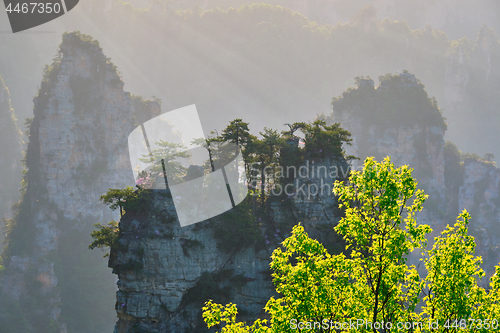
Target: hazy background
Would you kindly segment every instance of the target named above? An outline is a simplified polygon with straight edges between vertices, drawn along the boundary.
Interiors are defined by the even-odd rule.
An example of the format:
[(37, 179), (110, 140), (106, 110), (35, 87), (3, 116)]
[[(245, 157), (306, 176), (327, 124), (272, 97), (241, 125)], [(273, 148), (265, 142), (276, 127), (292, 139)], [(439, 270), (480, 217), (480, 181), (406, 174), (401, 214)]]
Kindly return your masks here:
[[(451, 84), (446, 71), (458, 40), (464, 45), (465, 59), (464, 67), (483, 70), (481, 61), (472, 57), (477, 48), (475, 44), (483, 23), (496, 30), (500, 16), (498, 1), (408, 1), (319, 0), (303, 1), (272, 0), (267, 3), (289, 6), (292, 10), (262, 8), (204, 12), (217, 6), (223, 10), (252, 2), (240, 0), (179, 0), (165, 1), (133, 0), (132, 5), (110, 0), (105, 1), (85, 0), (62, 18), (22, 33), (10, 34), (6, 13), (0, 13), (0, 44), (2, 48), (0, 59), (0, 72), (11, 92), (12, 104), (18, 116), (20, 128), (26, 117), (32, 117), (32, 100), (40, 81), (43, 67), (51, 62), (64, 31), (79, 30), (96, 38), (122, 74), (126, 90), (147, 97), (154, 95), (160, 98), (166, 111), (196, 103), (206, 131), (223, 128), (229, 120), (240, 117), (252, 124), (252, 131), (257, 132), (265, 126), (281, 128), (284, 122), (312, 119), (316, 113), (329, 113), (331, 99), (353, 84), (354, 77), (361, 75), (372, 77), (409, 70), (420, 79), (431, 96), (435, 96), (449, 122), (448, 139), (457, 143), (459, 148), (482, 155), (487, 152), (499, 154), (490, 129), (499, 128), (495, 92), (500, 85), (498, 74), (498, 43), (496, 39), (489, 56), (490, 75), (476, 78), (473, 86), (490, 90), (480, 97), (468, 88), (461, 107), (446, 104), (445, 91)], [(475, 117), (465, 120), (473, 133), (463, 138), (464, 114), (470, 115), (480, 111), (483, 122)], [(133, 5), (152, 9), (134, 9)]]
[[(33, 98), (38, 90), (44, 67), (52, 62), (64, 31), (78, 30), (98, 40), (104, 52), (120, 71), (127, 91), (148, 98), (154, 95), (161, 99), (164, 112), (196, 103), (206, 135), (213, 129), (222, 130), (231, 119), (240, 118), (249, 123), (251, 131), (256, 134), (265, 127), (286, 130), (284, 123), (312, 120), (319, 113), (330, 114), (331, 100), (353, 85), (357, 76), (370, 76), (378, 84), (377, 76), (409, 70), (424, 84), (429, 95), (435, 97), (449, 125), (445, 139), (455, 142), (461, 151), (483, 155), (490, 152), (500, 157), (500, 111), (500, 45), (495, 32), (500, 30), (500, 2), (495, 0), (404, 0), (382, 1), (348, 0), (269, 0), (266, 5), (242, 6), (253, 2), (241, 0), (134, 0), (129, 3), (111, 0), (82, 0), (77, 7), (59, 19), (28, 31), (12, 34), (5, 11), (0, 11), (0, 75), (9, 89), (12, 105), (17, 115), (19, 128), (24, 132), (24, 119), (33, 116)], [(84, 251), (75, 251), (75, 261), (64, 263), (68, 275), (85, 277), (97, 273), (79, 270), (96, 264)], [(99, 311), (111, 331), (116, 312), (110, 305), (101, 309), (87, 309)], [(77, 242), (86, 251), (87, 242), (75, 233), (68, 241), (68, 248)], [(111, 274), (104, 259), (98, 258), (102, 267), (95, 268)], [(103, 298), (113, 294), (115, 286), (110, 283), (102, 288), (109, 292)], [(3, 140), (0, 144), (5, 150), (12, 147), (10, 140)], [(67, 295), (75, 296), (74, 290), (68, 287)], [(114, 298), (109, 296), (109, 304), (114, 304)]]

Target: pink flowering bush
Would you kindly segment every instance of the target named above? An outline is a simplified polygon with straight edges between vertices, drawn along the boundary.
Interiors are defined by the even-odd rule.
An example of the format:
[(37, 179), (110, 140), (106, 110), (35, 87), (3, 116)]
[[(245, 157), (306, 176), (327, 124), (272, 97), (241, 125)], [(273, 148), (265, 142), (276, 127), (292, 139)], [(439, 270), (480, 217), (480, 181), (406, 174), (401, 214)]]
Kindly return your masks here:
[(136, 180), (136, 185), (144, 189), (150, 189), (153, 187), (154, 181), (149, 174), (146, 176), (140, 177), (140, 178)]

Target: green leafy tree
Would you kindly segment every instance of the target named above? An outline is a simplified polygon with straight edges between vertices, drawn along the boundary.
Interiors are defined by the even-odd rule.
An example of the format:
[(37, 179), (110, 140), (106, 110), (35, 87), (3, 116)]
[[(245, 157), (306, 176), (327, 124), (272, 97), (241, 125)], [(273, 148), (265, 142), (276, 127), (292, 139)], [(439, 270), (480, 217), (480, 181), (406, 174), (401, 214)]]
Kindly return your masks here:
[(119, 208), (120, 212), (120, 216), (123, 216), (124, 212), (124, 207), (126, 204), (126, 199), (130, 198), (134, 196), (134, 187), (128, 186), (124, 189), (109, 189), (105, 194), (100, 196), (100, 201), (109, 206), (113, 210)]
[(481, 259), (474, 256), (474, 238), (467, 234), (468, 213), (463, 211), (454, 227), (448, 227), (436, 241), (431, 251), (422, 250), (428, 274), (422, 278), (416, 266), (407, 264), (407, 256), (416, 249), (426, 246), (426, 237), (432, 230), (428, 225), (418, 225), (414, 214), (421, 210), (426, 196), (418, 187), (408, 166), (395, 168), (388, 157), (379, 164), (371, 158), (367, 158), (362, 172), (352, 171), (347, 183), (335, 182), (334, 192), (346, 214), (334, 229), (345, 238), (349, 256), (342, 254), (333, 256), (318, 242), (310, 238), (300, 224), (293, 228), (292, 233), (272, 255), (270, 267), (279, 298), (271, 297), (265, 307), (271, 320), (258, 320), (251, 326), (236, 322), (237, 306), (232, 303), (224, 306), (209, 301), (203, 309), (203, 316), (209, 328), (223, 323), (222, 332), (327, 332), (488, 332), (497, 328), (500, 305), (500, 264), (496, 268), (496, 274), (491, 278), (488, 290), (477, 286), (478, 281), (484, 274), (479, 266)]
[(274, 184), (276, 181), (276, 168), (279, 164), (280, 158), (280, 152), (283, 147), (285, 143), (285, 139), (279, 134), (277, 130), (273, 130), (265, 127), (263, 132), (260, 132), (263, 138), (262, 141), (262, 145), (266, 146), (263, 152), (264, 156), (263, 156), (266, 161), (267, 167), (263, 170), (264, 174), (267, 168), (268, 171), (267, 174), (268, 182)]
[(279, 164), (280, 152), (285, 142), (284, 138), (275, 130), (264, 128), (264, 132), (259, 132), (263, 139), (256, 139), (252, 140), (247, 149), (252, 165), (251, 172), (249, 178), (255, 180), (257, 175), (255, 171), (259, 169), (261, 186), (261, 197), (263, 201), (266, 187), (266, 183), (271, 184), (275, 184), (276, 168)]
[(151, 198), (151, 191), (145, 189), (139, 188), (135, 189), (128, 185), (125, 189), (109, 189), (105, 194), (100, 196), (100, 201), (109, 206), (113, 210), (120, 208), (120, 215), (122, 216), (128, 212), (140, 212), (147, 208), (150, 202)]
[(248, 123), (242, 121), (242, 119), (236, 119), (231, 121), (229, 125), (222, 131), (221, 137), (223, 141), (227, 141), (235, 143), (240, 149), (244, 147), (252, 140), (253, 136), (249, 132)]
[[(109, 189), (105, 194), (100, 196), (100, 201), (107, 205), (113, 210), (120, 209), (120, 217), (122, 217), (128, 212), (139, 213), (143, 212), (150, 206), (152, 195), (150, 190), (138, 187), (137, 189), (128, 186), (124, 189)], [(102, 248), (115, 248), (119, 245), (118, 241), (119, 233), (119, 222), (115, 221), (112, 221), (105, 225), (98, 223), (92, 225), (98, 229), (92, 231), (90, 234), (94, 241), (88, 246), (89, 249)], [(109, 253), (105, 253), (104, 257), (108, 257)]]
[(250, 134), (248, 126), (249, 124), (245, 122), (238, 118), (230, 122), (230, 124), (223, 130), (219, 140), (229, 142), (235, 143), (241, 151), (245, 166), (245, 171), (248, 172), (248, 165), (250, 158), (250, 152), (248, 148), (256, 139), (255, 135)]
[(160, 140), (157, 144), (158, 148), (152, 151), (150, 155), (146, 155), (142, 158), (140, 160), (147, 163), (151, 162), (152, 164), (150, 171), (154, 178), (160, 176), (164, 177), (164, 173), (167, 173), (169, 181), (177, 182), (181, 181), (186, 172), (186, 168), (179, 162), (179, 159), (189, 158), (190, 156), (188, 152), (186, 152), (186, 147), (181, 144)]
[(284, 124), (289, 126), (290, 131), (282, 131), (282, 135), (285, 142), (279, 153), (280, 157), (280, 165), (285, 171), (290, 166), (296, 167), (288, 170), (290, 171), (285, 172), (281, 180), (283, 186), (293, 181), (295, 177), (295, 169), (299, 167), (303, 161), (304, 157), (299, 147), (300, 138), (294, 134), (298, 130), (303, 129), (307, 124), (303, 122), (296, 122), (292, 124)]
[[(422, 205), (426, 197), (422, 190), (416, 190), (417, 183), (411, 176), (412, 169), (405, 165), (396, 169), (387, 157), (381, 164), (369, 157), (365, 162), (363, 172), (353, 171), (349, 179), (350, 184), (346, 185), (337, 181), (333, 192), (339, 196), (340, 208), (346, 208), (346, 215), (335, 228), (344, 238), (352, 250), (351, 255), (353, 262), (364, 271), (362, 277), (356, 277), (358, 288), (369, 287), (362, 301), (366, 312), (365, 316), (375, 322), (388, 321), (395, 322), (412, 321), (414, 312), (422, 286), (416, 268), (406, 264), (406, 256), (416, 248), (420, 248), (425, 245), (426, 235), (432, 231), (428, 225), (417, 225), (415, 214), (422, 209)], [(415, 196), (410, 206), (406, 203)]]
[(249, 170), (249, 175), (250, 183), (255, 187), (258, 178), (257, 171), (259, 172), (260, 176), (261, 193), (260, 194), (263, 201), (264, 197), (266, 180), (266, 174), (265, 170), (269, 163), (269, 157), (271, 153), (269, 147), (264, 140), (256, 139), (250, 143), (247, 149), (250, 158), (249, 161), (252, 166)]
[(340, 123), (335, 123), (332, 125), (327, 125), (324, 120), (317, 120), (310, 124), (305, 124), (301, 129), (305, 136), (305, 151), (312, 156), (324, 157), (329, 156), (339, 156), (343, 154), (342, 146), (344, 143), (348, 144), (352, 141), (350, 132), (340, 127)]
[[(110, 248), (116, 247), (118, 243), (119, 229), (119, 225), (117, 221), (110, 221), (107, 225), (103, 225), (99, 223), (93, 224), (93, 226), (99, 229), (92, 231), (90, 235), (95, 240), (89, 245), (89, 249), (100, 248), (106, 248), (106, 247)], [(109, 256), (109, 251), (103, 256), (105, 257)]]
[(296, 122), (292, 124), (283, 124), (289, 126), (290, 130), (288, 131), (282, 131), (282, 134), (287, 137), (289, 138), (294, 137), (294, 133), (298, 130), (302, 129), (307, 126), (305, 122)]
[(424, 301), (423, 313), (431, 320), (437, 320), (442, 324), (465, 320), (468, 327), (471, 323), (467, 319), (474, 319), (487, 320), (489, 317), (485, 311), (483, 302), (487, 300), (494, 300), (494, 295), (490, 293), (495, 290), (498, 298), (499, 289), (492, 288), (489, 294), (477, 285), (477, 281), (484, 276), (484, 271), (480, 268), (481, 258), (474, 255), (475, 247), (474, 236), (468, 235), (467, 226), (470, 217), (464, 209), (454, 227), (448, 226), (436, 240), (429, 257), (424, 260), (428, 272), (426, 280), (428, 288)]
[(217, 144), (219, 140), (218, 138), (213, 136), (214, 132), (212, 130), (211, 134), (213, 135), (207, 138), (198, 138), (193, 140), (192, 143), (194, 145), (201, 146), (208, 150), (207, 151), (209, 155), (209, 159), (204, 166), (204, 167), (209, 169), (211, 172), (215, 171), (214, 158), (214, 149), (216, 149)]

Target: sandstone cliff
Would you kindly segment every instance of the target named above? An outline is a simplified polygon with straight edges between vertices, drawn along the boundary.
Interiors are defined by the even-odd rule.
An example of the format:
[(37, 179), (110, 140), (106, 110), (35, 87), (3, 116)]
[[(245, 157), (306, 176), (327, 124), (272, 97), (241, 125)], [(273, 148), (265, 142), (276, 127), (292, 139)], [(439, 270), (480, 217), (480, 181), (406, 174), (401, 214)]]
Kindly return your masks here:
[(500, 61), (500, 43), (497, 36), (492, 29), (484, 25), (479, 32), (477, 39), (463, 39), (453, 42), (447, 54), (444, 98), (443, 105), (445, 113), (449, 120), (449, 129), (447, 135), (454, 142), (464, 151), (473, 152), (483, 155), (489, 152), (500, 157), (500, 151), (497, 144), (498, 138), (498, 124), (500, 120), (497, 110), (500, 98), (497, 92), (500, 88), (500, 69), (498, 65)]
[(99, 197), (109, 188), (120, 188), (130, 184), (133, 178), (128, 159), (127, 136), (135, 126), (135, 118), (152, 117), (159, 108), (156, 102), (146, 102), (123, 91), (123, 83), (113, 64), (103, 53), (98, 43), (87, 36), (77, 32), (65, 33), (57, 55), (51, 66), (47, 66), (38, 94), (34, 99), (34, 117), (29, 124), (29, 143), (27, 147), (22, 197), (12, 222), (3, 256), (6, 269), (1, 280), (2, 302), (7, 312), (0, 320), (5, 320), (0, 326), (9, 327), (13, 331), (42, 332), (57, 332), (74, 331), (94, 333), (109, 330), (113, 322), (114, 280), (103, 265), (104, 261), (98, 253), (89, 253), (88, 246), (93, 223), (108, 221), (116, 217), (105, 206), (98, 203)]
[(479, 160), (475, 158), (466, 158), (463, 164), (464, 172), (463, 185), (459, 188), (458, 201), (459, 209), (467, 209), (471, 214), (473, 219), (471, 222), (471, 233), (476, 237), (477, 251), (483, 258), (485, 268), (490, 268), (500, 262), (500, 170), (489, 161)]
[[(9, 91), (1, 77), (0, 78), (0, 158), (0, 220), (5, 219), (9, 220), (12, 216), (11, 207), (14, 202), (18, 200), (21, 177), (20, 167), (22, 156), (22, 135), (16, 123), (16, 116), (11, 104)], [(0, 243), (1, 245), (4, 237), (3, 230), (0, 234)], [(0, 227), (5, 226), (2, 220)]]
[[(375, 88), (372, 79), (362, 79), (356, 88), (347, 90), (341, 97), (334, 99), (334, 111), (333, 120), (351, 132), (353, 137), (353, 145), (346, 147), (346, 152), (363, 159), (370, 155), (380, 159), (388, 155), (396, 165), (408, 164), (415, 169), (414, 174), (421, 188), (430, 196), (418, 216), (418, 222), (430, 225), (434, 231), (431, 236), (435, 236), (443, 230), (448, 223), (452, 224), (463, 209), (467, 209), (472, 215), (471, 231), (476, 237), (477, 251), (485, 260), (483, 267), (489, 275), (500, 258), (498, 251), (499, 242), (497, 230), (500, 226), (500, 219), (496, 203), (499, 197), (497, 176), (500, 171), (492, 162), (459, 152), (453, 144), (447, 143), (445, 148), (444, 134), (447, 128), (435, 101), (429, 98), (420, 82), (411, 73), (404, 73), (393, 76), (380, 77), (380, 86)], [(419, 105), (412, 97), (419, 93), (423, 94), (418, 98), (428, 102)], [(462, 55), (459, 48), (456, 61), (460, 64)]]
[(360, 158), (359, 162), (353, 165), (359, 167), (367, 156), (375, 156), (379, 161), (386, 156), (391, 156), (392, 162), (398, 165), (408, 164), (415, 169), (414, 175), (419, 182), (419, 187), (424, 189), (428, 194), (432, 194), (432, 199), (436, 214), (444, 208), (444, 190), (445, 186), (444, 171), (444, 135), (446, 126), (435, 101), (429, 98), (422, 85), (412, 73), (402, 73), (397, 75), (380, 77), (380, 84), (376, 88), (372, 79), (361, 79), (356, 88), (345, 91), (341, 97), (334, 99), (333, 106), (334, 110), (333, 121), (341, 123), (343, 127), (350, 131), (353, 137), (353, 144), (346, 147), (346, 153)]
[[(332, 227), (339, 221), (341, 215), (331, 191), (333, 182), (342, 177), (342, 171), (348, 172), (348, 166), (343, 158), (308, 161), (311, 170), (320, 168), (321, 172), (310, 173), (307, 178), (301, 178), (296, 187), (326, 184), (325, 189), (312, 196), (299, 194), (271, 202), (265, 212), (259, 211), (254, 215), (251, 204), (247, 202), (217, 218), (182, 228), (176, 218), (174, 207), (169, 192), (154, 192), (150, 205), (142, 211), (129, 211), (120, 221), (119, 247), (111, 253), (110, 266), (119, 279), (116, 307), (119, 319), (114, 332), (203, 332), (207, 330), (201, 316), (201, 308), (206, 300), (211, 299), (221, 302), (236, 302), (239, 306), (241, 318), (251, 320), (259, 315), (268, 299), (275, 293), (269, 270), (270, 256), (279, 243), (288, 236), (292, 226), (300, 221), (311, 236), (321, 241), (332, 251), (340, 251), (339, 242), (335, 237)], [(229, 243), (226, 237), (238, 239)], [(251, 219), (244, 225), (244, 219)]]

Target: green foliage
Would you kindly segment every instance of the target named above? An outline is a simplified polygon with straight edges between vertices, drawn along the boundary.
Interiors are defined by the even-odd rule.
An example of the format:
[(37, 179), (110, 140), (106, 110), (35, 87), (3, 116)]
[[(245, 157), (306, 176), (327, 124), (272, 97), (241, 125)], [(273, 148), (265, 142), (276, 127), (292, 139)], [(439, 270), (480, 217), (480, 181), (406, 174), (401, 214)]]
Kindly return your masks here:
[[(354, 264), (365, 272), (366, 277), (356, 276), (357, 281), (356, 290), (362, 290), (369, 287), (361, 301), (365, 310), (363, 317), (372, 318), (374, 322), (383, 320), (394, 322), (410, 319), (418, 302), (417, 298), (422, 286), (418, 279), (416, 267), (409, 267), (406, 263), (406, 256), (416, 248), (422, 248), (426, 241), (425, 236), (432, 231), (428, 225), (417, 225), (415, 214), (421, 210), (426, 197), (422, 191), (416, 188), (417, 184), (411, 176), (412, 171), (407, 165), (395, 169), (389, 158), (378, 164), (371, 158), (367, 158), (362, 172), (352, 171), (347, 186), (337, 181), (333, 192), (339, 196), (340, 207), (346, 209), (346, 215), (335, 228), (345, 238), (348, 247), (352, 248), (351, 256)], [(409, 206), (405, 203), (413, 199)]]
[(123, 207), (126, 201), (134, 196), (134, 189), (129, 186), (122, 190), (118, 189), (109, 189), (105, 194), (100, 196), (100, 201), (109, 206), (113, 211), (120, 207), (120, 214), (122, 217), (124, 213), (123, 211)]
[(55, 82), (56, 79), (60, 69), (61, 57), (61, 56), (60, 52), (58, 52), (51, 65), (45, 65), (43, 72), (42, 85), (39, 92), (38, 96), (41, 97), (47, 93), (49, 86), (49, 84)]
[[(260, 139), (248, 134), (248, 124), (237, 118), (223, 131), (221, 136), (217, 136), (207, 139), (196, 139), (195, 143), (205, 146), (209, 151), (211, 162), (226, 158), (224, 154), (224, 142), (229, 141), (240, 145), (247, 162), (252, 161), (257, 161), (262, 182), (262, 194), (266, 182), (273, 184), (278, 181), (274, 178), (277, 173), (275, 169), (284, 163), (302, 161), (303, 157), (310, 155), (326, 157), (342, 155), (342, 144), (350, 141), (348, 132), (342, 129), (339, 124), (328, 125), (323, 121), (317, 121), (311, 124), (301, 123), (295, 123), (294, 127), (303, 129), (306, 134), (305, 140), (306, 144), (306, 149), (299, 149), (296, 144), (292, 147), (286, 140), (288, 134), (265, 128)], [(214, 224), (214, 233), (218, 244), (218, 248), (228, 253), (255, 245), (262, 245), (264, 241), (261, 234), (260, 227), (255, 218), (255, 206), (251, 198), (247, 198), (235, 208), (223, 214)], [(151, 192), (144, 188), (134, 190), (131, 186), (124, 189), (110, 189), (99, 199), (113, 210), (120, 208), (121, 216), (129, 212), (140, 213), (148, 209), (152, 199)], [(179, 181), (185, 170), (173, 159), (187, 157), (186, 153), (179, 153), (179, 145), (166, 142), (160, 142), (160, 148), (153, 153), (153, 159), (158, 160), (160, 156), (164, 158), (166, 168), (171, 167), (170, 173), (177, 173), (178, 177), (172, 181)], [(114, 237), (118, 235), (118, 229), (113, 225), (104, 226), (97, 223), (98, 230), (92, 233), (94, 241), (89, 248), (112, 246), (116, 246)], [(175, 218), (155, 209), (153, 215), (157, 218), (163, 219), (166, 224), (173, 222)], [(190, 247), (201, 246), (194, 240), (183, 240), (183, 253), (188, 256)], [(258, 175), (250, 171), (250, 176), (255, 179)], [(149, 161), (151, 157), (144, 157), (145, 161)], [(262, 200), (263, 208), (266, 201)], [(317, 148), (323, 151), (316, 152)], [(294, 143), (299, 142), (294, 139)]]
[(219, 249), (225, 252), (230, 253), (239, 249), (247, 248), (256, 244), (259, 242), (263, 242), (259, 226), (254, 215), (252, 213), (252, 208), (251, 199), (247, 197), (244, 201), (230, 211), (226, 212), (221, 216), (220, 221), (214, 225), (214, 235)]
[(220, 332), (228, 333), (230, 332), (237, 333), (264, 332), (267, 332), (266, 328), (262, 326), (267, 322), (265, 321), (257, 320), (251, 327), (247, 327), (241, 322), (236, 322), (237, 308), (235, 304), (231, 303), (224, 306), (220, 304), (214, 303), (210, 300), (205, 303), (203, 309), (203, 318), (209, 329), (215, 326), (219, 328), (221, 323), (226, 323)]
[[(249, 162), (252, 161), (252, 167), (249, 171), (248, 175), (250, 179), (256, 179), (260, 172), (261, 188), (261, 195), (263, 195), (265, 191), (266, 182), (272, 186), (275, 182), (276, 168), (279, 164), (279, 160), (280, 152), (285, 143), (284, 138), (280, 136), (276, 130), (264, 128), (264, 132), (260, 132), (262, 139), (258, 139), (256, 138), (249, 143), (246, 150), (246, 155)], [(255, 172), (259, 169), (259, 173)]]
[(113, 210), (120, 209), (120, 215), (123, 216), (127, 212), (132, 212), (139, 213), (144, 211), (148, 208), (150, 203), (152, 199), (152, 195), (151, 191), (144, 189), (139, 188), (136, 190), (129, 186), (124, 189), (109, 189), (105, 194), (100, 196), (100, 201), (109, 206)]
[[(409, 332), (420, 333), (429, 332), (429, 324), (437, 321), (439, 325), (433, 332), (487, 332), (486, 323), (498, 318), (500, 314), (500, 263), (496, 268), (496, 273), (490, 280), (489, 290), (477, 286), (478, 280), (485, 274), (480, 268), (481, 258), (474, 256), (474, 238), (467, 234), (468, 213), (464, 210), (453, 227), (449, 227), (437, 238), (431, 250), (423, 252), (427, 275), (422, 277), (414, 265), (407, 265), (407, 256), (417, 248), (423, 249), (427, 241), (426, 237), (432, 230), (428, 225), (417, 225), (415, 214), (421, 210), (426, 195), (417, 188), (408, 165), (396, 169), (388, 157), (379, 164), (371, 158), (367, 158), (362, 172), (352, 171), (347, 184), (336, 181), (334, 191), (346, 213), (334, 230), (344, 237), (351, 252), (348, 259), (344, 254), (332, 255), (317, 241), (309, 238), (300, 224), (294, 227), (292, 233), (272, 255), (271, 270), (276, 290), (280, 295), (279, 299), (272, 297), (264, 307), (271, 320), (257, 320), (251, 327), (236, 321), (237, 308), (233, 303), (223, 306), (208, 300), (203, 308), (203, 317), (208, 327), (222, 328), (222, 332), (296, 332), (298, 322), (310, 322), (300, 331), (317, 332), (319, 328), (313, 324), (319, 322), (322, 332)], [(351, 321), (391, 323), (392, 329), (376, 329), (364, 324), (339, 331), (333, 324)], [(419, 323), (410, 330), (403, 325), (407, 323)], [(481, 319), (481, 323), (472, 320)]]
[(153, 165), (150, 171), (153, 178), (161, 177), (163, 179), (163, 173), (165, 169), (168, 176), (168, 180), (171, 185), (182, 181), (182, 177), (186, 174), (186, 169), (177, 159), (190, 157), (189, 153), (185, 151), (186, 147), (180, 144), (161, 140), (155, 144), (159, 147), (150, 153), (152, 155), (145, 155), (140, 160), (146, 163), (153, 162)]
[(100, 49), (100, 45), (99, 42), (89, 35), (83, 34), (79, 31), (75, 31), (71, 32), (65, 32), (62, 37), (67, 37), (68, 41), (67, 44), (68, 46), (77, 47), (83, 47), (88, 46), (91, 48)]
[[(102, 225), (99, 223), (92, 225), (99, 229), (91, 232), (91, 237), (95, 240), (89, 245), (89, 249), (109, 247), (111, 249), (117, 247), (119, 243), (118, 244), (119, 235), (118, 222), (114, 221), (110, 221), (107, 225)], [(109, 253), (107, 253), (103, 256), (105, 257), (109, 256)]]
[[(215, 170), (216, 162), (221, 160), (227, 158), (227, 154), (225, 154), (227, 146), (224, 139), (218, 135), (216, 131), (211, 131), (208, 138), (198, 138), (193, 140), (191, 144), (204, 147), (207, 151), (209, 155), (209, 159), (205, 161), (204, 165), (202, 166), (205, 171), (211, 172)], [(227, 141), (233, 141), (230, 137)]]
[[(149, 207), (153, 198), (150, 190), (139, 188), (136, 190), (129, 186), (124, 189), (109, 189), (105, 194), (100, 196), (100, 201), (107, 205), (113, 210), (120, 209), (120, 217), (127, 213), (137, 213), (137, 214), (145, 212)], [(111, 249), (119, 247), (119, 223), (115, 221), (111, 221), (106, 226), (99, 223), (92, 225), (98, 229), (93, 231), (90, 234), (94, 241), (88, 246), (89, 249), (109, 247)], [(159, 218), (167, 224), (172, 222), (176, 219), (168, 215), (163, 211), (155, 211)], [(107, 252), (104, 256), (110, 256)]]
[(230, 123), (222, 132), (221, 136), (224, 141), (228, 141), (236, 144), (240, 148), (247, 145), (254, 137), (249, 133), (248, 123), (244, 122), (239, 118), (230, 122)]
[(307, 153), (314, 157), (321, 157), (321, 158), (333, 156), (342, 156), (342, 147), (344, 143), (349, 145), (352, 140), (348, 131), (341, 128), (339, 122), (328, 126), (324, 120), (317, 120), (310, 124), (305, 124), (301, 129), (305, 134), (305, 149)]
[[(352, 142), (349, 132), (341, 128), (339, 122), (328, 126), (325, 120), (317, 120), (311, 123), (297, 122), (290, 125), (290, 131), (284, 131), (280, 133), (276, 130), (265, 127), (260, 133), (262, 139), (248, 134), (248, 124), (239, 119), (235, 119), (223, 130), (222, 135), (206, 140), (199, 141), (209, 150), (211, 160), (217, 149), (211, 147), (226, 141), (236, 143), (241, 146), (248, 182), (254, 190), (258, 191), (256, 184), (260, 181), (260, 202), (264, 207), (266, 189), (270, 189), (277, 184), (290, 182), (294, 178), (288, 172), (280, 178), (278, 170), (287, 170), (287, 167), (293, 166), (297, 167), (307, 158), (330, 158), (343, 156), (343, 144)], [(299, 129), (306, 135), (302, 139), (305, 144), (305, 148), (299, 148), (300, 137), (293, 135)]]
[[(467, 227), (470, 216), (465, 209), (460, 215), (454, 227), (448, 226), (436, 240), (425, 261), (427, 272), (426, 282), (429, 288), (424, 300), (423, 313), (432, 319), (459, 321), (463, 318), (488, 319), (491, 313), (486, 312), (484, 301), (488, 298), (485, 290), (476, 284), (484, 275), (484, 271), (479, 267), (483, 259), (474, 255), (476, 245), (473, 237), (469, 235)], [(499, 293), (500, 291), (493, 289), (489, 291)]]

